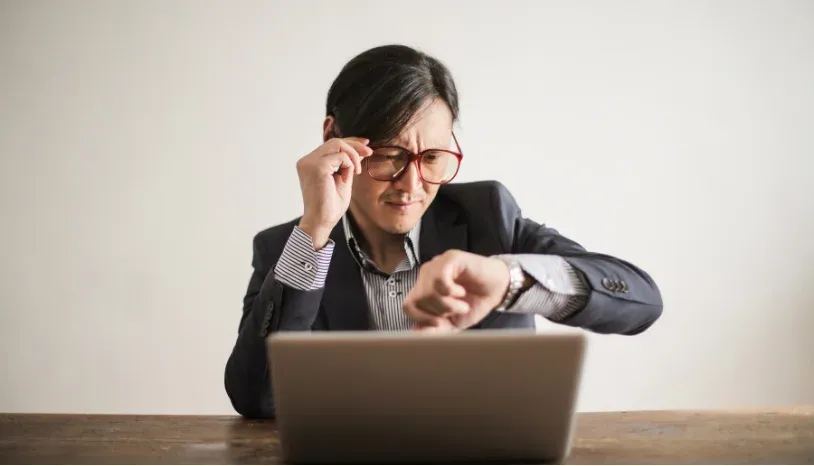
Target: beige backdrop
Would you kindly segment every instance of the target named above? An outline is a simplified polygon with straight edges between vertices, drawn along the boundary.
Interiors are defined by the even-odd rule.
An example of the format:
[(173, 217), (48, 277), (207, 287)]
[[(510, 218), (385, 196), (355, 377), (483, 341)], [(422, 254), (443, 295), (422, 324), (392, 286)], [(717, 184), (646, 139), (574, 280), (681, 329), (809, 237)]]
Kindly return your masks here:
[(232, 413), (223, 388), (223, 367), (235, 337), (250, 268), (251, 238), (260, 229), (298, 216), (301, 206), (294, 162), (320, 142), (324, 98), (331, 81), (349, 57), (372, 46), (394, 41), (415, 45), (447, 62), (459, 82), (462, 110), (461, 140), (466, 154), (459, 181), (497, 178), (511, 188), (528, 216), (551, 225), (589, 248), (628, 258), (652, 273), (662, 288), (666, 306), (662, 320), (642, 337), (593, 337), (580, 410), (699, 408), (814, 403), (814, 188), (814, 2), (804, 1), (394, 1), (4, 1), (0, 2), (0, 254), (0, 378), (0, 411), (168, 413)]

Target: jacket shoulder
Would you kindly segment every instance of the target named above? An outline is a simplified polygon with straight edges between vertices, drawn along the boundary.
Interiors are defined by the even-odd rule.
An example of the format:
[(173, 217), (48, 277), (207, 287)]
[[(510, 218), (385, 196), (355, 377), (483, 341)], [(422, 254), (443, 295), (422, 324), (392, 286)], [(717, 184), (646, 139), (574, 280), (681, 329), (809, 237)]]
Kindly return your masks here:
[(485, 180), (476, 182), (458, 183), (443, 185), (439, 190), (439, 196), (460, 206), (464, 211), (476, 213), (477, 216), (487, 216), (495, 214), (502, 217), (512, 218), (520, 214), (520, 209), (515, 199), (506, 186), (497, 180)]
[[(479, 232), (478, 236), (482, 241), (478, 244), (488, 244), (499, 245), (500, 251), (495, 250), (490, 253), (507, 252), (511, 250), (517, 222), (521, 217), (521, 211), (513, 196), (501, 182), (494, 180), (482, 181), (444, 185), (439, 191), (438, 197), (442, 198), (442, 202), (448, 206), (452, 204), (461, 212), (471, 232)], [(484, 238), (490, 238), (493, 240), (483, 243)]]

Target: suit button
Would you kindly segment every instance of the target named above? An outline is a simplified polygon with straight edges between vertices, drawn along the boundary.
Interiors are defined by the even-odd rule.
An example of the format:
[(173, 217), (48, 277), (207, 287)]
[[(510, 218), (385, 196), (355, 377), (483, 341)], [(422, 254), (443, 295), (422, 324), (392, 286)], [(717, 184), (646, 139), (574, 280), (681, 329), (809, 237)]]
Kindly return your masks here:
[(615, 291), (615, 285), (614, 281), (608, 278), (604, 278), (602, 281), (602, 285), (607, 289), (611, 291)]
[(267, 327), (271, 319), (272, 313), (274, 306), (273, 302), (270, 302), (267, 307), (267, 312), (266, 312), (263, 320), (263, 324), (264, 328)]
[(264, 317), (260, 333), (260, 336), (264, 338), (266, 337), (269, 331), (269, 326), (271, 318), (272, 311), (274, 307), (273, 302), (270, 302), (267, 307), (267, 311)]

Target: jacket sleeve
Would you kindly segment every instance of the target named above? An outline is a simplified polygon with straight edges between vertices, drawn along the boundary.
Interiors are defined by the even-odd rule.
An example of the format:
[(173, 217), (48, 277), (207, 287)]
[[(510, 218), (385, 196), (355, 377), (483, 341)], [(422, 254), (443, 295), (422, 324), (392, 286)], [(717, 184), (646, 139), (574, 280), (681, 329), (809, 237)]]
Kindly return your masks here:
[(655, 282), (646, 272), (630, 262), (605, 254), (588, 251), (576, 242), (559, 234), (556, 230), (524, 217), (514, 198), (502, 184), (496, 183), (491, 200), (507, 233), (504, 248), (515, 254), (539, 254), (559, 256), (574, 268), (589, 287), (587, 301), (583, 307), (563, 316), (559, 316), (549, 319), (560, 324), (581, 328), (598, 333), (632, 335), (640, 333), (647, 329), (661, 316), (663, 305), (661, 294)]
[(266, 252), (260, 234), (254, 238), (253, 259), (253, 271), (244, 300), (243, 309), (237, 339), (225, 368), (225, 388), (235, 410), (244, 417), (257, 418), (274, 417), (275, 410), (273, 401), (266, 340), (270, 333), (281, 331), (308, 331), (312, 329), (318, 314), (324, 287), (311, 290), (301, 290), (284, 284), (275, 278), (274, 267), (279, 257), (274, 257)]

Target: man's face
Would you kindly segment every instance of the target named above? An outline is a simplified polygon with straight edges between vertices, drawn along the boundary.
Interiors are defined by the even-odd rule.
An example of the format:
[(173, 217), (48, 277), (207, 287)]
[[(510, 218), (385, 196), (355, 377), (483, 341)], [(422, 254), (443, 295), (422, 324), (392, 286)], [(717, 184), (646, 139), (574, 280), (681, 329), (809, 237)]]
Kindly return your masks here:
[[(355, 220), (363, 227), (374, 227), (391, 234), (406, 234), (417, 224), (436, 196), (439, 185), (425, 182), (421, 179), (416, 163), (411, 163), (400, 177), (393, 181), (378, 181), (369, 176), (365, 169), (361, 175), (354, 176), (350, 208)], [(434, 101), (421, 110), (412, 124), (395, 139), (386, 143), (405, 148), (415, 153), (428, 149), (447, 149), (450, 144), (452, 129), (452, 115), (447, 105), (441, 101)]]

